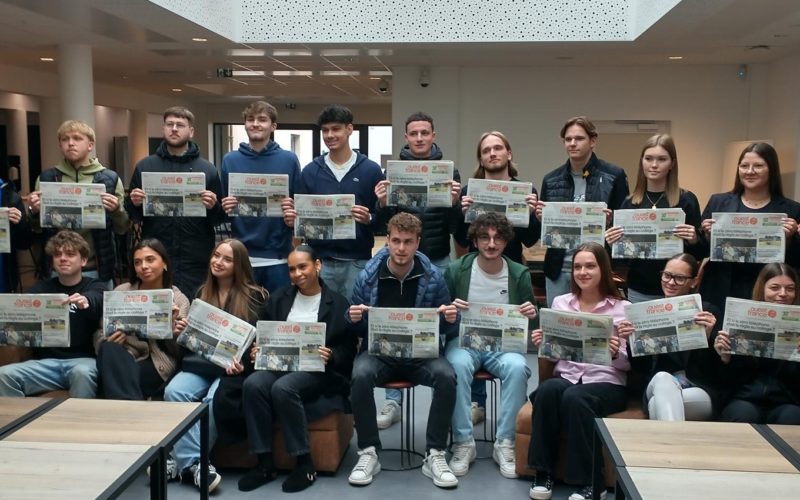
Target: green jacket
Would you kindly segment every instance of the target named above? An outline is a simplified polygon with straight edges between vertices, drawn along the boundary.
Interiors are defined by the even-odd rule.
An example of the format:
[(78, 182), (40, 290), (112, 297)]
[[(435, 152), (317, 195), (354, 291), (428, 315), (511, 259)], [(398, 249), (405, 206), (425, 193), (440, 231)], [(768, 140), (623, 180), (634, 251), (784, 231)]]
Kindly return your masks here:
[[(450, 263), (445, 273), (445, 279), (452, 299), (460, 298), (467, 301), (470, 283), (472, 266), (477, 256), (477, 252), (471, 252)], [(527, 301), (534, 302), (534, 296), (530, 273), (527, 267), (509, 259), (504, 254), (502, 258), (507, 262), (509, 282), (508, 290), (509, 296), (508, 304), (521, 305)]]

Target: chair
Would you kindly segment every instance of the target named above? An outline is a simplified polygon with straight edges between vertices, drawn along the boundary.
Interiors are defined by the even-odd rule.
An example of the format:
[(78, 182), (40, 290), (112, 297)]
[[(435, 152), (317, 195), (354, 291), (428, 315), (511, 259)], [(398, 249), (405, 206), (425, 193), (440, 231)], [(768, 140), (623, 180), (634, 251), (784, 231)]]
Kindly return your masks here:
[[(483, 422), (483, 438), (475, 438), (475, 442), (481, 442), (493, 444), (496, 439), (496, 435), (498, 412), (498, 397), (497, 378), (486, 370), (480, 369), (473, 375), (473, 380), (478, 380), (490, 383), (487, 401), (486, 416)], [(490, 447), (489, 455), (483, 456), (479, 456), (476, 458), (491, 458), (492, 454)], [(490, 426), (488, 423), (490, 415), (492, 420)]]
[(416, 384), (406, 380), (389, 381), (381, 386), (386, 389), (394, 389), (402, 391), (405, 402), (401, 411), (400, 428), (400, 448), (383, 448), (381, 453), (390, 452), (400, 453), (400, 465), (397, 467), (387, 467), (382, 463), (382, 469), (389, 471), (399, 471), (416, 469), (421, 467), (424, 455), (416, 450), (415, 437), (415, 393), (414, 389)]

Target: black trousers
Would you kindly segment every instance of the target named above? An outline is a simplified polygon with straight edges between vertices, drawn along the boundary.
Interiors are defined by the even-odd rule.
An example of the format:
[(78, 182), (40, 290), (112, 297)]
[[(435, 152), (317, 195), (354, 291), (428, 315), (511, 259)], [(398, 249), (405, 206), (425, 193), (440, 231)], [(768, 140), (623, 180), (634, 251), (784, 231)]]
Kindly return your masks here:
[(544, 381), (530, 396), (533, 406), (532, 432), (528, 456), (529, 468), (554, 474), (561, 434), (567, 435), (565, 483), (577, 485), (590, 485), (592, 481), (592, 471), (594, 418), (625, 410), (627, 399), (625, 386), (608, 383), (573, 384), (564, 378), (556, 377)]
[(133, 357), (122, 345), (112, 342), (106, 341), (101, 344), (96, 360), (99, 380), (98, 394), (105, 399), (128, 400), (144, 400), (160, 392), (166, 384), (156, 369), (150, 357), (138, 362)]
[(743, 422), (761, 424), (800, 425), (800, 406), (788, 403), (782, 404), (757, 404), (753, 402), (741, 399), (731, 399), (722, 410), (720, 417), (720, 421), (731, 422)]
[(450, 363), (443, 357), (431, 359), (403, 359), (371, 355), (363, 351), (355, 360), (351, 383), (351, 397), (359, 450), (373, 445), (378, 451), (381, 447), (376, 418), (377, 414), (374, 398), (374, 388), (393, 380), (404, 379), (417, 384), (431, 387), (433, 391), (426, 432), (426, 450), (433, 448), (443, 451), (447, 446), (448, 432), (455, 404), (456, 375)]

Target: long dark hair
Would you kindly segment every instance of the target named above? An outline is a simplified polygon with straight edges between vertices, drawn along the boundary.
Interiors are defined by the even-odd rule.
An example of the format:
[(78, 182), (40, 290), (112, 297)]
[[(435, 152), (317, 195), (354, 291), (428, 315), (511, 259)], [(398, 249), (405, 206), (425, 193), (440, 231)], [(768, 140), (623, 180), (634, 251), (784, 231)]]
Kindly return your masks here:
[(793, 303), (796, 305), (800, 303), (800, 293), (797, 292), (800, 285), (798, 282), (798, 275), (794, 268), (784, 263), (769, 263), (763, 267), (755, 282), (752, 293), (752, 300), (761, 301), (765, 301), (765, 287), (767, 282), (771, 279), (778, 276), (787, 276), (795, 283), (795, 295)]
[(573, 271), (571, 274), (571, 290), (574, 295), (580, 296), (581, 290), (574, 278), (574, 260), (578, 253), (583, 252), (588, 252), (594, 255), (601, 272), (601, 277), (599, 285), (603, 297), (609, 297), (617, 299), (625, 299), (618, 287), (613, 278), (613, 274), (610, 259), (604, 246), (594, 242), (587, 242), (580, 245), (576, 248), (573, 257)]
[(219, 283), (216, 277), (211, 273), (209, 260), (209, 268), (206, 280), (199, 288), (197, 294), (198, 298), (239, 318), (250, 321), (257, 316), (260, 303), (266, 302), (269, 293), (255, 282), (247, 250), (243, 243), (235, 239), (225, 239), (217, 244), (214, 249), (215, 252), (222, 244), (227, 244), (231, 247), (233, 256), (233, 282), (224, 305), (219, 302)]
[(162, 259), (164, 263), (164, 270), (162, 276), (162, 280), (161, 287), (168, 289), (172, 287), (172, 278), (170, 261), (167, 249), (158, 239), (152, 238), (145, 238), (135, 245), (131, 253), (129, 282), (132, 286), (141, 284), (141, 280), (138, 276), (134, 264), (134, 256), (137, 251), (145, 248), (149, 248), (156, 252)]
[(744, 187), (740, 179), (738, 168), (742, 161), (746, 153), (754, 153), (764, 159), (768, 167), (768, 186), (771, 197), (783, 197), (782, 183), (778, 155), (776, 151), (770, 144), (762, 142), (754, 142), (745, 147), (739, 157), (737, 164), (737, 173), (732, 192), (740, 196), (744, 191)]

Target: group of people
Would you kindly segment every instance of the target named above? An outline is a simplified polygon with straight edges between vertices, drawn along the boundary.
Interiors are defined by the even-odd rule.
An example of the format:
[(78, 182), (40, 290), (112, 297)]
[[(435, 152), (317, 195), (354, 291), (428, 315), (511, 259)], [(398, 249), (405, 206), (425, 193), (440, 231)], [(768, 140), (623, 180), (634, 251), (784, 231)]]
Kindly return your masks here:
[[(548, 248), (544, 262), (548, 308), (613, 316), (615, 333), (607, 342), (613, 361), (609, 367), (566, 360), (548, 362), (554, 373), (529, 396), (535, 407), (528, 466), (538, 472), (529, 492), (532, 499), (551, 498), (561, 432), (567, 434), (566, 482), (577, 487), (570, 500), (591, 498), (592, 420), (625, 408), (627, 375), (632, 368), (645, 376), (644, 402), (652, 419), (697, 419), (800, 424), (797, 363), (729, 355), (731, 337), (720, 329), (726, 296), (797, 305), (798, 224), (800, 204), (783, 196), (777, 153), (768, 143), (752, 143), (741, 153), (733, 190), (713, 195), (702, 215), (695, 195), (679, 186), (676, 145), (668, 134), (653, 135), (642, 148), (635, 187), (631, 193), (624, 170), (596, 157), (597, 130), (587, 117), (572, 117), (560, 130), (568, 160), (543, 178), (540, 192), (533, 187), (524, 202), (531, 215), (528, 227), (514, 227), (504, 215), (487, 211), (468, 224), (463, 216), (474, 204), (456, 168), (450, 186), (451, 206), (434, 208), (386, 202), (389, 184), (379, 166), (348, 145), (354, 118), (345, 106), (327, 106), (317, 119), (328, 152), (301, 169), (297, 157), (270, 139), (277, 125), (277, 109), (259, 100), (242, 111), (248, 141), (225, 156), (219, 173), (192, 142), (194, 118), (189, 110), (175, 106), (164, 111), (164, 140), (154, 154), (137, 163), (126, 197), (119, 177), (93, 157), (94, 133), (85, 122), (67, 121), (58, 130), (63, 162), (43, 172), (26, 202), (4, 188), (0, 200), (8, 208), (13, 248), (26, 248), (32, 231), (44, 233), (48, 275), (27, 292), (66, 294), (70, 305), (70, 348), (36, 348), (34, 360), (0, 367), (0, 395), (24, 396), (62, 387), (73, 396), (139, 400), (161, 395), (168, 401), (207, 401), (212, 407), (210, 442), (223, 435), (246, 437), (258, 464), (241, 477), (238, 488), (248, 492), (274, 479), (272, 421), (282, 422), (286, 450), (298, 463), (283, 485), (284, 491), (301, 491), (315, 482), (316, 474), (310, 453), (307, 425), (309, 417), (352, 406), (360, 458), (347, 479), (354, 485), (369, 485), (380, 471), (380, 430), (399, 420), (403, 395), (389, 389), (380, 412), (375, 406), (374, 389), (398, 378), (433, 389), (422, 472), (438, 487), (454, 488), (476, 458), (473, 424), (486, 402), (484, 382), (473, 384), (474, 373), (483, 368), (502, 382), (493, 457), (503, 477), (516, 478), (514, 419), (525, 402), (530, 369), (523, 354), (461, 347), (458, 338), (459, 315), (473, 303), (512, 304), (532, 323), (537, 314), (529, 272), (521, 252), (539, 240), (543, 207), (549, 202), (605, 202), (607, 207), (606, 243), (610, 247), (625, 241), (624, 228), (609, 225), (614, 209), (682, 208), (686, 220), (672, 229), (686, 251), (667, 260), (628, 259), (627, 301), (612, 276), (612, 262), (605, 246), (585, 242), (572, 251)], [(257, 320), (325, 322), (326, 343), (318, 348), (325, 372), (255, 370), (256, 348), (224, 370), (171, 340), (140, 339), (123, 331), (101, 332), (102, 292), (112, 288), (117, 259), (113, 235), (126, 233), (130, 220), (141, 224), (141, 240), (132, 248), (130, 277), (117, 290), (173, 289), (173, 337), (184, 331), (190, 302), (194, 297), (254, 324)], [(691, 293), (697, 286), (701, 260), (709, 254), (714, 212), (784, 213), (786, 264), (706, 262), (699, 291), (706, 302), (694, 320), (707, 332), (708, 349), (633, 357), (627, 338), (636, 331), (624, 314), (625, 304)], [(367, 323), (371, 308), (435, 308), (439, 317), (439, 357), (422, 359), (394, 356), (379, 345), (371, 354)], [(106, 228), (56, 231), (38, 226), (41, 182), (102, 183)], [(295, 194), (354, 194), (355, 240), (312, 239), (294, 247)], [(207, 210), (205, 217), (144, 216), (142, 173), (203, 173), (207, 183), (198, 196)], [(228, 193), (230, 173), (287, 175), (290, 195), (281, 202), (283, 217), (231, 216), (240, 201)], [(520, 181), (508, 137), (493, 130), (479, 137), (473, 179)], [(199, 485), (200, 467), (208, 467), (211, 490), (222, 480), (211, 464), (200, 464), (200, 427), (194, 427), (176, 445), (167, 466), (169, 478), (190, 477)], [(444, 155), (436, 143), (432, 117), (416, 112), (406, 120), (402, 160), (440, 160)], [(3, 291), (14, 290), (17, 279), (12, 253), (1, 255)], [(233, 237), (216, 242), (215, 226), (229, 220)], [(386, 229), (387, 244), (373, 256), (375, 231)], [(530, 333), (535, 346), (543, 342), (542, 330)], [(447, 460), (448, 431), (452, 430), (451, 457)], [(451, 237), (459, 258), (451, 261)]]

